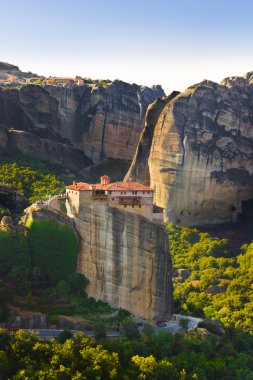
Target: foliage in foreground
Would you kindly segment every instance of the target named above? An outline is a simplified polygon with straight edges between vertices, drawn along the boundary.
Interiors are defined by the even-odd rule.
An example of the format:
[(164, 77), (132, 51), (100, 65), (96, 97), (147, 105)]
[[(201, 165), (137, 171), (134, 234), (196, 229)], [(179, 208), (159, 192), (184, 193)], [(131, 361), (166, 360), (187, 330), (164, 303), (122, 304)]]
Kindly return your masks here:
[(190, 276), (184, 282), (175, 277), (174, 288), (174, 298), (177, 311), (180, 312), (202, 317), (215, 318), (219, 318), (225, 326), (234, 326), (248, 332), (253, 334), (253, 291), (252, 287), (253, 269), (253, 243), (251, 244), (242, 246), (239, 252), (234, 252), (226, 239), (213, 238), (207, 233), (202, 233), (195, 229), (167, 225), (167, 229), (170, 241), (170, 251), (172, 255), (173, 264), (174, 268), (186, 268), (190, 270)]
[(143, 334), (140, 338), (129, 340), (123, 337), (97, 345), (81, 333), (72, 338), (68, 339), (71, 335), (66, 333), (58, 341), (54, 340), (49, 341), (41, 340), (22, 331), (8, 334), (0, 331), (0, 367), (1, 379), (50, 379), (54, 380), (83, 379), (117, 379), (128, 380), (132, 379), (175, 380), (253, 380), (252, 356), (253, 352), (253, 346), (252, 337), (245, 338), (241, 333), (231, 332), (230, 340), (211, 335), (202, 330), (188, 333), (178, 333), (174, 336), (166, 332), (154, 333), (147, 335)]

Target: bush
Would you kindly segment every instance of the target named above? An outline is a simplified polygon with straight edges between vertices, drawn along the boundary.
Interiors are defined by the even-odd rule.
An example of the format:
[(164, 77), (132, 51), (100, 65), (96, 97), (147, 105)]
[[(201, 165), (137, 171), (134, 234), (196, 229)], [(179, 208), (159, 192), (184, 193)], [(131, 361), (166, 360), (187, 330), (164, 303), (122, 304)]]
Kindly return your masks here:
[(57, 325), (59, 321), (58, 317), (55, 315), (51, 315), (48, 319), (48, 323), (52, 325)]
[(132, 340), (139, 339), (140, 335), (137, 324), (132, 320), (129, 319), (122, 322), (120, 328), (120, 335), (124, 338), (128, 340)]
[(61, 332), (58, 337), (58, 342), (62, 344), (64, 344), (67, 339), (71, 339), (73, 336), (71, 332), (72, 331), (66, 330), (65, 330)]
[(89, 281), (83, 274), (79, 273), (74, 273), (68, 276), (68, 283), (70, 290), (71, 293), (80, 293), (84, 292), (86, 288), (89, 283)]
[(96, 340), (104, 340), (106, 337), (106, 327), (104, 322), (102, 321), (98, 321), (94, 324), (94, 328)]

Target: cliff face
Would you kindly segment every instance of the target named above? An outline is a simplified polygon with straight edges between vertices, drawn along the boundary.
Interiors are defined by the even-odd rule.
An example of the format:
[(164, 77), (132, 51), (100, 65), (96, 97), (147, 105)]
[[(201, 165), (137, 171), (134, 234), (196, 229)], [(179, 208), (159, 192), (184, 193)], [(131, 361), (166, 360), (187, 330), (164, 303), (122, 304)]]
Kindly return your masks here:
[[(120, 307), (130, 311), (134, 315), (153, 321), (164, 321), (170, 318), (172, 310), (171, 262), (167, 244), (167, 236), (161, 226), (153, 224), (144, 217), (105, 206), (87, 205), (83, 206), (80, 215), (73, 217), (75, 228), (79, 235), (80, 241), (78, 265), (78, 271), (84, 274), (90, 281), (87, 291), (88, 295), (105, 301), (115, 307)], [(68, 213), (72, 218), (73, 215), (68, 204)]]
[(81, 150), (96, 163), (100, 162), (107, 158), (116, 158), (126, 160), (131, 160), (134, 154), (144, 123), (145, 112), (149, 103), (153, 101), (157, 97), (165, 95), (163, 90), (158, 86), (151, 89), (133, 84), (133, 85), (118, 80), (113, 82), (106, 89), (99, 85), (76, 87), (66, 87), (46, 86), (47, 90), (58, 103), (60, 126), (61, 124), (61, 136), (70, 141), (73, 145)]
[[(12, 149), (17, 150), (24, 154), (41, 158), (51, 163), (57, 163), (72, 169), (80, 170), (94, 163), (98, 163), (111, 158), (131, 161), (133, 157), (144, 123), (145, 112), (148, 105), (156, 98), (165, 95), (160, 86), (149, 88), (133, 84), (131, 85), (118, 80), (106, 85), (106, 89), (101, 84), (85, 84), (80, 87), (76, 84), (60, 85), (49, 85), (41, 86), (23, 83), (26, 79), (26, 74), (14, 69), (19, 75), (14, 76), (0, 70), (0, 132), (5, 138), (0, 144), (2, 149)], [(13, 131), (10, 136), (8, 134), (10, 130)], [(10, 83), (10, 76), (14, 78)], [(38, 145), (42, 147), (38, 152)], [(64, 155), (64, 159), (59, 156)]]
[[(185, 225), (199, 225), (235, 221), (240, 213), (243, 201), (253, 198), (253, 98), (253, 88), (252, 73), (247, 73), (244, 78), (233, 77), (225, 79), (221, 84), (206, 81), (191, 87), (168, 102), (163, 108), (155, 125), (151, 148), (145, 162), (149, 169), (150, 183), (155, 190), (155, 200), (158, 205), (166, 208), (166, 215), (168, 220), (174, 223)], [(139, 159), (135, 163), (128, 174), (133, 180), (141, 180)]]
[(148, 106), (146, 114), (145, 122), (145, 126), (141, 134), (138, 146), (131, 165), (129, 170), (125, 177), (125, 181), (130, 181), (135, 179), (133, 178), (138, 178), (139, 182), (148, 185), (150, 184), (150, 175), (149, 171), (148, 160), (150, 153), (151, 146), (154, 133), (154, 129), (161, 112), (166, 104), (176, 96), (180, 93), (174, 90), (168, 97), (162, 99), (158, 98), (153, 103)]

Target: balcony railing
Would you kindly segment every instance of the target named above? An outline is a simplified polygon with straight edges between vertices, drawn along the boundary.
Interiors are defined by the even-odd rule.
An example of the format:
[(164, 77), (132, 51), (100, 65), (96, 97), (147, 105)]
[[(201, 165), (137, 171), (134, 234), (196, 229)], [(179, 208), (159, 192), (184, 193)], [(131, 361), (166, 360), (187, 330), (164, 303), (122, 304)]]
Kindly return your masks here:
[(121, 197), (119, 200), (119, 205), (138, 205), (138, 207), (141, 203), (140, 202), (140, 198), (132, 197)]

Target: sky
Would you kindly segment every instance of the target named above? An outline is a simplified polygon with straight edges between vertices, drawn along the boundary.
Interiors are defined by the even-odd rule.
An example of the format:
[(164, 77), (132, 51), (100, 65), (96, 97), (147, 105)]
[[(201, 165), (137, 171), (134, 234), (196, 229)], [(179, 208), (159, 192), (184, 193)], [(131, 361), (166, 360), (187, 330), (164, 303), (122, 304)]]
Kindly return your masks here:
[(47, 76), (72, 76), (79, 75), (85, 77), (109, 79), (119, 79), (132, 83), (146, 85), (161, 84), (168, 95), (173, 90), (181, 91), (189, 86), (202, 80), (207, 79), (219, 82), (227, 76), (236, 75), (243, 76), (245, 72), (253, 70), (253, 50), (252, 46), (253, 30), (253, 0), (247, 0), (93, 0), (0, 0), (0, 60), (18, 65), (22, 71), (28, 71)]

